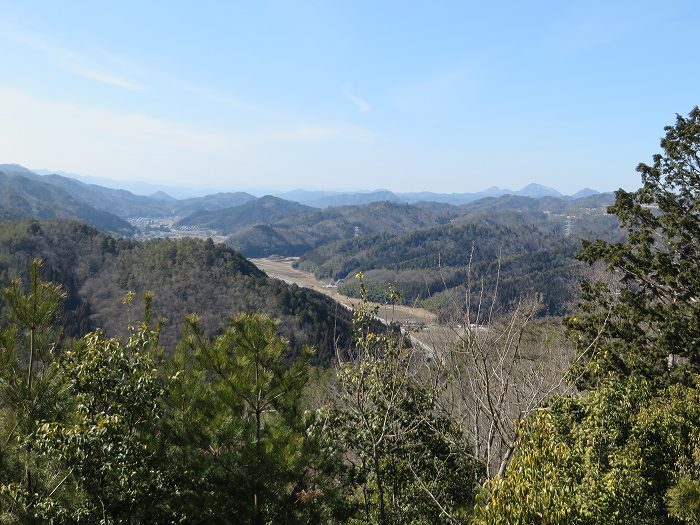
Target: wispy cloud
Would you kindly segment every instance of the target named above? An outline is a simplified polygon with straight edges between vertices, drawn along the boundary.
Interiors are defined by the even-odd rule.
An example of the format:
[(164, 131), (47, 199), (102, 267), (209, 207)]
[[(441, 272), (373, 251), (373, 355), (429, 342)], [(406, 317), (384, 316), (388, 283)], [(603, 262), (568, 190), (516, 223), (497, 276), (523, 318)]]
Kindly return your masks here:
[(249, 167), (267, 163), (271, 158), (284, 165), (280, 155), (310, 151), (332, 145), (345, 148), (353, 144), (365, 144), (373, 139), (372, 133), (360, 127), (339, 123), (311, 123), (272, 127), (260, 130), (212, 130), (169, 119), (158, 118), (141, 113), (128, 113), (54, 101), (0, 86), (0, 114), (5, 125), (0, 127), (0, 159), (32, 165), (58, 166), (68, 171), (90, 173), (118, 180), (131, 177), (145, 177), (163, 182), (191, 183), (193, 175), (197, 177), (197, 183), (217, 184), (234, 172), (242, 177), (265, 176)]
[(144, 91), (148, 90), (145, 86), (100, 70), (83, 66), (76, 63), (62, 61), (60, 64), (65, 70), (78, 76), (106, 84), (117, 87), (133, 91)]
[(349, 89), (343, 88), (341, 92), (345, 98), (346, 98), (362, 112), (369, 112), (373, 107), (365, 100), (351, 93)]
[(0, 38), (41, 53), (56, 66), (73, 75), (116, 87), (132, 91), (145, 91), (149, 88), (141, 84), (109, 71), (87, 65), (89, 61), (84, 57), (50, 42), (43, 36), (27, 32), (0, 28)]

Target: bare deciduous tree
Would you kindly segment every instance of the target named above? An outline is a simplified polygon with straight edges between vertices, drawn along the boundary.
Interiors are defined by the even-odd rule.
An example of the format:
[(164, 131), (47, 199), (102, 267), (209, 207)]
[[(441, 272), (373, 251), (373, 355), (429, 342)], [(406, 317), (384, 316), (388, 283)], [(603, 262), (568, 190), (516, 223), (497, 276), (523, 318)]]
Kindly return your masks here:
[(432, 328), (426, 336), (433, 352), (424, 377), (435, 391), (441, 407), (451, 419), (459, 424), (472, 441), (475, 455), (484, 463), (488, 477), (502, 475), (518, 442), (517, 428), (520, 421), (543, 404), (553, 394), (563, 392), (571, 388), (567, 375), (572, 361), (578, 359), (560, 321), (533, 320), (541, 306), (537, 297), (522, 298), (507, 313), (497, 312), (498, 274), (493, 289), (488, 294), (482, 281), (478, 286), (474, 286), (470, 264), (467, 274), (466, 292), (463, 298), (452, 297), (454, 315), (441, 326)]

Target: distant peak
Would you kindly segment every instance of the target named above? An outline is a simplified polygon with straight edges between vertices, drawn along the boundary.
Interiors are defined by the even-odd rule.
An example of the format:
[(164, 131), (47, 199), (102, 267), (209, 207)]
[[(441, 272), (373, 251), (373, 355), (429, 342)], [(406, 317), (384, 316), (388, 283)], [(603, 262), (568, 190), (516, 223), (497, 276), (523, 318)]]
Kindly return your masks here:
[(589, 196), (594, 195), (600, 194), (600, 192), (594, 189), (588, 188), (583, 188), (577, 192), (572, 195), (572, 198), (581, 198)]
[(164, 201), (174, 201), (178, 199), (176, 199), (165, 192), (160, 190), (151, 194), (150, 197), (156, 199)]
[(549, 196), (560, 197), (563, 195), (561, 193), (553, 188), (539, 184), (535, 183), (529, 183), (521, 189), (516, 192), (516, 195), (532, 197), (540, 197)]

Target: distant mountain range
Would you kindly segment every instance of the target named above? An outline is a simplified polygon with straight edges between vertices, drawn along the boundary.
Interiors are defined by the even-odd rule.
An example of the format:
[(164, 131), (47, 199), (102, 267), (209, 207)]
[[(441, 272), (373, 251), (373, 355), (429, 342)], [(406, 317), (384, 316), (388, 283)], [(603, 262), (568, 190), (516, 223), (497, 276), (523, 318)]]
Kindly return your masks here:
[[(322, 278), (340, 279), (339, 292), (357, 296), (357, 284), (351, 277), (361, 270), (367, 277), (367, 289), (376, 294), (394, 284), (407, 305), (420, 300), (424, 306), (439, 313), (452, 292), (464, 298), (465, 265), (472, 264), (476, 276), (501, 275), (502, 309), (525, 292), (544, 296), (548, 314), (560, 315), (573, 300), (580, 268), (574, 258), (582, 239), (604, 238), (614, 240), (619, 236), (617, 221), (605, 213), (615, 196), (586, 188), (568, 197), (548, 187), (532, 183), (516, 191), (492, 187), (482, 192), (443, 194), (430, 192), (397, 193), (387, 190), (348, 193), (298, 190), (283, 194), (258, 197), (244, 192), (229, 192), (179, 199), (160, 189), (143, 196), (126, 190), (91, 184), (58, 174), (40, 175), (20, 165), (0, 165), (0, 220), (41, 219), (73, 219), (103, 231), (129, 236), (139, 233), (148, 238), (169, 230), (159, 225), (154, 231), (150, 219), (176, 219), (174, 229), (191, 229), (226, 236), (225, 244), (246, 257), (301, 256), (299, 264)], [(133, 250), (151, 250), (159, 241), (124, 243), (123, 257), (130, 260)], [(119, 282), (131, 282), (129, 276), (122, 276), (114, 267)], [(182, 284), (179, 274), (185, 271), (186, 263), (173, 283), (174, 289)], [(168, 254), (174, 246), (166, 242), (161, 245)], [(500, 270), (492, 267), (502, 253)]]
[(92, 205), (86, 201), (75, 197), (70, 193), (64, 190), (37, 178), (38, 176), (20, 166), (0, 165), (0, 219), (11, 220), (20, 220), (29, 218), (46, 219), (74, 219), (103, 231), (116, 233), (129, 236), (135, 232), (135, 228), (125, 220), (116, 215)]
[[(614, 202), (613, 194), (606, 193), (577, 198), (567, 198), (547, 196), (538, 198), (515, 195), (502, 195), (498, 197), (487, 197), (457, 206), (445, 203), (431, 202), (404, 203), (385, 201), (353, 206), (342, 206), (319, 209), (310, 208), (305, 211), (300, 209), (286, 215), (279, 211), (274, 215), (282, 218), (274, 220), (270, 214), (268, 220), (246, 221), (235, 219), (244, 207), (254, 205), (257, 201), (229, 210), (220, 210), (206, 216), (217, 214), (229, 217), (229, 222), (209, 222), (199, 223), (203, 227), (213, 228), (228, 236), (225, 243), (249, 257), (264, 257), (272, 255), (299, 256), (324, 244), (338, 240), (378, 234), (402, 234), (444, 225), (478, 221), (491, 223), (501, 220), (509, 222), (544, 220), (546, 213), (583, 215), (590, 209), (602, 210)], [(193, 226), (198, 223), (197, 216), (192, 216), (185, 220)], [(276, 205), (290, 201), (269, 201)]]
[(275, 222), (269, 221), (231, 230), (225, 243), (249, 257), (263, 257), (275, 254), (279, 255), (296, 256), (301, 255), (327, 242), (373, 233), (386, 232), (398, 233), (445, 224), (463, 212), (459, 208), (443, 203), (424, 203), (410, 204), (385, 201), (355, 206), (345, 206), (322, 209), (308, 208), (308, 212), (285, 216)]
[(496, 197), (504, 195), (513, 195), (537, 198), (541, 197), (578, 198), (599, 193), (595, 190), (588, 188), (583, 189), (570, 196), (563, 195), (554, 188), (532, 183), (518, 190), (502, 189), (494, 186), (483, 191), (470, 193), (394, 192), (387, 190), (347, 193), (308, 191), (300, 189), (289, 192), (277, 194), (279, 197), (295, 201), (318, 208), (324, 208), (336, 206), (359, 205), (382, 201), (410, 203), (423, 202), (438, 202), (456, 205), (461, 205), (487, 197)]
[(30, 170), (39, 175), (50, 175), (54, 174), (69, 178), (74, 179), (87, 184), (93, 184), (114, 189), (124, 189), (138, 195), (151, 195), (161, 192), (176, 199), (183, 199), (210, 194), (217, 193), (219, 190), (211, 188), (195, 188), (175, 186), (165, 184), (151, 183), (135, 180), (116, 180), (107, 178), (84, 175), (58, 170), (35, 169)]
[[(450, 193), (420, 192), (393, 192), (387, 189), (375, 190), (338, 191), (297, 189), (283, 192), (267, 191), (250, 191), (246, 194), (271, 195), (287, 200), (295, 201), (312, 207), (323, 208), (334, 206), (359, 205), (382, 201), (413, 203), (424, 201), (441, 202), (456, 205), (460, 205), (486, 197), (495, 197), (503, 195), (518, 195), (538, 198), (545, 196), (578, 198), (599, 193), (595, 189), (585, 188), (569, 196), (563, 194), (553, 188), (538, 184), (531, 183), (518, 190), (504, 189), (494, 186), (480, 192)], [(79, 181), (89, 185), (98, 185), (106, 188), (127, 190), (136, 195), (149, 196), (163, 200), (190, 200), (193, 195), (202, 195), (204, 190), (135, 181), (118, 181), (110, 179), (42, 169), (31, 171), (16, 165), (12, 165), (39, 175), (57, 175)], [(210, 189), (204, 191), (207, 195), (228, 193)]]
[[(298, 190), (260, 197), (244, 192), (225, 192), (180, 199), (159, 188), (148, 195), (139, 195), (127, 190), (86, 182), (91, 179), (52, 173), (40, 174), (16, 164), (0, 164), (0, 188), (4, 189), (0, 202), (0, 218), (17, 219), (29, 217), (48, 218), (74, 218), (104, 231), (130, 235), (135, 230), (125, 219), (140, 217), (172, 217), (180, 219), (177, 225), (214, 230), (227, 235), (260, 225), (276, 225), (272, 230), (251, 230), (251, 234), (269, 246), (295, 244), (299, 249), (312, 247), (322, 238), (334, 235), (360, 224), (366, 225), (372, 222), (368, 217), (374, 213), (394, 213), (386, 209), (349, 209), (330, 222), (328, 216), (314, 218), (313, 211), (349, 207), (364, 207), (376, 203), (411, 204), (430, 202), (456, 207), (487, 199), (507, 196), (538, 199), (547, 198), (561, 201), (574, 200), (599, 194), (594, 190), (585, 188), (571, 196), (566, 196), (547, 186), (529, 184), (517, 191), (495, 187), (474, 193), (394, 192), (388, 190), (344, 192)], [(248, 245), (249, 240), (238, 235), (231, 245)], [(404, 210), (399, 213), (419, 219), (421, 214)], [(402, 229), (400, 217), (393, 217), (394, 228)], [(324, 234), (319, 226), (321, 222), (330, 228)], [(458, 210), (451, 210), (447, 215), (458, 216)], [(375, 228), (362, 226), (369, 231), (380, 231)], [(432, 223), (434, 219), (428, 218), (426, 224)], [(548, 202), (549, 209), (557, 206)], [(311, 230), (313, 239), (307, 236)]]
[[(38, 203), (42, 202), (44, 207), (34, 204), (43, 210), (40, 218), (77, 218), (86, 214), (93, 214), (92, 209), (113, 215), (122, 219), (137, 217), (183, 217), (202, 210), (210, 211), (237, 206), (256, 199), (253, 195), (241, 192), (229, 193), (217, 193), (200, 197), (177, 199), (162, 191), (158, 191), (148, 196), (135, 194), (127, 190), (111, 188), (95, 184), (89, 184), (70, 177), (56, 174), (40, 175), (17, 164), (0, 164), (0, 172), (10, 177), (17, 178), (17, 186), (33, 193), (34, 200)], [(33, 209), (20, 201), (8, 208), (11, 203), (7, 202), (0, 210), (0, 214), (7, 216), (37, 216), (37, 213), (21, 214), (18, 209), (28, 210)], [(83, 221), (101, 230), (123, 233), (123, 219), (121, 228), (105, 228), (103, 217), (102, 222)], [(51, 188), (51, 191), (38, 192), (38, 188)], [(57, 207), (56, 213), (52, 214), (48, 208)], [(62, 211), (66, 207), (72, 211)], [(50, 199), (43, 202), (43, 198)]]

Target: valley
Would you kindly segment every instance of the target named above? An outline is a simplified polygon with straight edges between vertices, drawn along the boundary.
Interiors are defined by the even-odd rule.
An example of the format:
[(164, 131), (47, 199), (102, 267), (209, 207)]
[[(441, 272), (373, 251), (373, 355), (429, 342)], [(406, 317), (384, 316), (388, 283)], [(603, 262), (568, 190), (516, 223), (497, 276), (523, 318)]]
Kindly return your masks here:
[(700, 108), (697, 42), (700, 2), (463, 2), (286, 2), (35, 2), (2, 2), (0, 25), (0, 378), (0, 525), (700, 525)]
[[(382, 323), (387, 324), (395, 322), (399, 324), (403, 333), (410, 338), (413, 345), (418, 347), (428, 359), (442, 354), (442, 352), (458, 339), (459, 327), (439, 323), (437, 315), (423, 308), (398, 304), (390, 305), (383, 303), (368, 301), (367, 306), (377, 312), (376, 316)], [(298, 258), (292, 257), (281, 258), (277, 257), (250, 259), (253, 264), (272, 278), (279, 279), (287, 283), (310, 289), (324, 294), (348, 309), (356, 308), (360, 299), (346, 296), (338, 292), (337, 286), (325, 281), (317, 279), (312, 273), (295, 268), (294, 264), (298, 262)]]
[[(328, 281), (319, 280), (312, 273), (294, 268), (294, 263), (298, 261), (298, 257), (286, 257), (282, 258), (253, 258), (249, 260), (269, 276), (291, 284), (295, 284), (301, 287), (309, 288), (328, 296), (348, 308), (353, 308), (358, 304), (359, 299), (346, 296), (338, 292), (337, 286), (333, 285)], [(378, 317), (384, 322), (390, 322), (395, 321), (407, 327), (420, 327), (434, 325), (436, 321), (436, 315), (422, 308), (403, 305), (388, 306), (377, 302), (368, 302), (370, 308), (376, 308)]]

